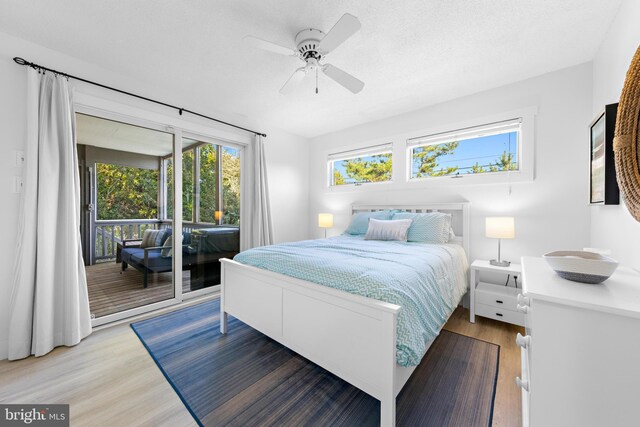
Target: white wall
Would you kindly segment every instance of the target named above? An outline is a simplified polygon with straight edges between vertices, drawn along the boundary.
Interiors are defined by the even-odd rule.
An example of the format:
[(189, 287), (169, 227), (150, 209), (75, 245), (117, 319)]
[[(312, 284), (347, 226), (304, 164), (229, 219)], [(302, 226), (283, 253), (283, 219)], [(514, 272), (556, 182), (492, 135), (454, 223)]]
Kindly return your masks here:
[[(3, 139), (0, 143), (0, 191), (3, 207), (0, 211), (0, 222), (4, 230), (0, 245), (0, 333), (0, 359), (6, 358), (8, 311), (11, 290), (19, 200), (19, 195), (12, 193), (12, 176), (22, 174), (21, 168), (15, 168), (13, 150), (21, 150), (24, 144), (26, 122), (24, 97), (26, 93), (26, 69), (15, 64), (11, 58), (18, 56), (43, 65), (156, 99), (165, 100), (198, 111), (197, 107), (182, 99), (181, 82), (161, 88), (150, 87), (147, 83), (133, 80), (129, 78), (22, 40), (0, 33), (0, 125)], [(308, 143), (306, 139), (254, 121), (239, 122), (238, 118), (219, 117), (243, 126), (261, 130), (267, 134), (266, 145), (268, 177), (271, 188), (271, 202), (273, 211), (274, 235), (276, 242), (306, 239), (308, 230)], [(124, 96), (95, 89), (90, 89), (91, 94), (105, 97), (117, 102), (167, 115), (178, 113)], [(229, 132), (229, 127), (213, 126), (208, 121), (193, 119), (195, 124)]]
[[(636, 51), (640, 44), (640, 2), (636, 0), (626, 0), (622, 4), (617, 16), (598, 51), (593, 63), (593, 99), (592, 116), (594, 117), (603, 109), (604, 105), (614, 103), (619, 101), (627, 70)], [(640, 270), (640, 223), (636, 222), (622, 203), (616, 206), (595, 206), (591, 208), (591, 245), (595, 247), (612, 249), (612, 256), (622, 263)]]
[[(351, 203), (408, 204), (439, 201), (471, 201), (471, 258), (489, 259), (496, 256), (497, 242), (484, 237), (484, 217), (497, 214), (514, 215), (516, 222), (516, 240), (503, 242), (503, 257), (515, 261), (523, 255), (540, 255), (548, 251), (562, 249), (579, 249), (589, 244), (589, 213), (587, 204), (588, 168), (589, 161), (586, 129), (591, 118), (591, 88), (592, 70), (590, 64), (585, 64), (398, 116), (311, 139), (310, 164), (310, 235), (320, 236), (322, 232), (316, 225), (318, 212), (334, 212), (336, 225), (332, 234), (341, 233), (348, 225)], [(406, 185), (390, 184), (360, 186), (349, 192), (330, 192), (325, 189), (326, 150), (339, 151), (351, 146), (368, 142), (402, 142), (402, 135), (421, 136), (420, 130), (435, 126), (458, 123), (537, 105), (535, 148), (535, 181), (513, 183), (510, 196), (507, 184), (488, 184), (468, 186), (453, 185), (424, 186), (406, 190)]]

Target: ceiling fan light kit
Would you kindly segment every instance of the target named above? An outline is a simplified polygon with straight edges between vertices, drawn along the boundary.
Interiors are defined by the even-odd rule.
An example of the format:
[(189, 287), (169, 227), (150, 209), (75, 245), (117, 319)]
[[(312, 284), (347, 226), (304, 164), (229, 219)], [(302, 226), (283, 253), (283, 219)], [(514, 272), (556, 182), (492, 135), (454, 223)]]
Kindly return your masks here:
[(280, 93), (285, 94), (292, 92), (305, 78), (309, 74), (315, 73), (316, 83), (316, 93), (318, 93), (318, 71), (322, 72), (337, 83), (355, 94), (359, 93), (364, 87), (364, 83), (348, 73), (330, 64), (320, 64), (321, 60), (360, 29), (361, 25), (356, 17), (348, 13), (343, 15), (330, 31), (326, 34), (318, 29), (310, 28), (302, 30), (295, 36), (296, 50), (292, 49), (252, 36), (245, 36), (244, 40), (252, 46), (275, 53), (291, 56), (295, 56), (305, 62), (304, 66), (297, 69), (280, 89)]

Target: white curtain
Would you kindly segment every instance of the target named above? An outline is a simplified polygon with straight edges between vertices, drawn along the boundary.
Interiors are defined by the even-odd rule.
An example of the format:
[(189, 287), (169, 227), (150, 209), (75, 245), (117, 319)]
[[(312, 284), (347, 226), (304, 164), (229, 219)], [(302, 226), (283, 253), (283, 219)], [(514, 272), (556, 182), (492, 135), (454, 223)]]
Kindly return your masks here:
[(80, 195), (78, 162), (75, 141), (75, 120), (71, 91), (66, 78), (48, 72), (44, 74), (29, 68), (27, 92), (27, 122), (26, 157), (23, 196), (21, 202), (13, 287), (11, 298), (8, 347), (10, 360), (33, 356), (42, 356), (59, 345), (73, 346), (91, 333), (91, 324), (85, 270), (81, 252), (80, 233)]
[(240, 245), (241, 252), (254, 247), (269, 245), (273, 243), (272, 225), (269, 200), (264, 142), (261, 136), (256, 135), (254, 142), (246, 150), (246, 169), (240, 172), (247, 178), (247, 183), (244, 187), (248, 193), (244, 195), (243, 200), (240, 233), (241, 238)]

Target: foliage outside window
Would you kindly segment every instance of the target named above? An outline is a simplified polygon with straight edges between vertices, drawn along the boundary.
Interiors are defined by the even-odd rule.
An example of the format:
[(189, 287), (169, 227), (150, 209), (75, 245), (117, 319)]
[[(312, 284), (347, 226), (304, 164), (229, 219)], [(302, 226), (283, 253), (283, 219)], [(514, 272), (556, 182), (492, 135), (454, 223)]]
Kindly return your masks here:
[(158, 171), (154, 170), (110, 164), (96, 163), (97, 195), (97, 220), (146, 219), (157, 219), (158, 203)]
[(224, 147), (222, 151), (222, 179), (223, 201), (223, 223), (228, 224), (239, 225), (240, 219), (240, 150)]
[(447, 176), (459, 176), (519, 170), (520, 119), (499, 123), (475, 127), (453, 132), (418, 138), (409, 141), (410, 158), (411, 164), (410, 179)]
[(358, 185), (364, 183), (370, 183), (391, 181), (392, 177), (392, 159), (391, 144), (385, 144), (385, 145), (329, 155), (330, 185), (335, 186), (353, 184)]
[[(240, 211), (240, 150), (209, 144), (200, 144), (183, 152), (183, 220), (190, 222), (217, 223), (239, 225)], [(173, 194), (173, 174), (172, 159), (165, 159), (166, 164), (167, 184), (167, 218), (172, 218)], [(221, 222), (216, 217), (216, 212), (222, 212)], [(221, 153), (222, 161), (218, 162), (218, 152)], [(220, 192), (222, 192), (222, 200), (220, 200)]]

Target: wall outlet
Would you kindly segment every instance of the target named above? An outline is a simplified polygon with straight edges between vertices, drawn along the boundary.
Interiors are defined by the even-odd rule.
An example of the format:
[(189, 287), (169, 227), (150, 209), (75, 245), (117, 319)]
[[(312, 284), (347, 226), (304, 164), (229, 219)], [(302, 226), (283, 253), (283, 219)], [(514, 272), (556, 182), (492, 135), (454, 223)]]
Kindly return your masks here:
[(15, 166), (18, 167), (23, 167), (25, 162), (25, 156), (24, 151), (18, 150), (14, 150), (15, 160)]
[(23, 178), (20, 176), (13, 176), (13, 193), (21, 193), (23, 190)]

